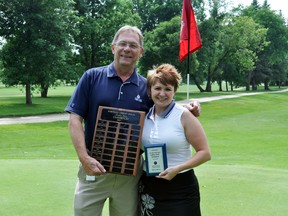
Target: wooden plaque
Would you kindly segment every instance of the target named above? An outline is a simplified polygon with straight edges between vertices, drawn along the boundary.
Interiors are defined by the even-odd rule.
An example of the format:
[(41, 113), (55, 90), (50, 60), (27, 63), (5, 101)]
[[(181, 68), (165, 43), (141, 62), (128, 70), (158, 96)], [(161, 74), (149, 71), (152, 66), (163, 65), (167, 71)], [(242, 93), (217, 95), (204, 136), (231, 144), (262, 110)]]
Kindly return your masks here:
[(100, 162), (105, 167), (106, 171), (111, 173), (136, 176), (138, 165), (138, 161), (140, 154), (140, 147), (145, 114), (145, 112), (109, 107), (99, 106), (96, 122), (94, 134), (91, 151), (91, 156)]

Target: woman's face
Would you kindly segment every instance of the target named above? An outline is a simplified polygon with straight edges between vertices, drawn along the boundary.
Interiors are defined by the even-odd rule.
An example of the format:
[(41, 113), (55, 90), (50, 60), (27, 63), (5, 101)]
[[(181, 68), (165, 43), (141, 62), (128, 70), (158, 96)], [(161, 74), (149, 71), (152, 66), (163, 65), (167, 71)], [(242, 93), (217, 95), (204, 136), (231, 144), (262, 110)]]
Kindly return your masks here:
[(167, 106), (171, 103), (175, 94), (175, 90), (173, 85), (167, 84), (169, 85), (165, 85), (158, 81), (157, 80), (155, 84), (151, 86), (151, 97), (156, 107), (158, 113), (159, 110), (161, 112), (165, 110)]

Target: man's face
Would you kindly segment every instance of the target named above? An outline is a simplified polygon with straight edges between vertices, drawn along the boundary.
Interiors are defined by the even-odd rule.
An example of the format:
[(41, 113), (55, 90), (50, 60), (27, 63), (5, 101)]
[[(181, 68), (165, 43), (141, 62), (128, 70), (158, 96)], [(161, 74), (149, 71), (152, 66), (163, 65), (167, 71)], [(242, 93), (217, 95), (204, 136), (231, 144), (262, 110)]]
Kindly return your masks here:
[(112, 45), (112, 52), (114, 55), (114, 59), (116, 67), (125, 67), (134, 68), (138, 60), (142, 55), (143, 51), (143, 49), (140, 45), (139, 41), (139, 37), (137, 33), (127, 31), (120, 34), (116, 43)]

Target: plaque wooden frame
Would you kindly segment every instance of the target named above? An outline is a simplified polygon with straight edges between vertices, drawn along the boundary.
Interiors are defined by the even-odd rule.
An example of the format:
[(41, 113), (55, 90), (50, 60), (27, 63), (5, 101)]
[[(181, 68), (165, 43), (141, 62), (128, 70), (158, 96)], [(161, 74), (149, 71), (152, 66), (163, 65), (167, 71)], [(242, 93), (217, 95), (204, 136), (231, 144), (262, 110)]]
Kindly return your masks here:
[(140, 147), (145, 115), (145, 112), (126, 109), (115, 108), (111, 107), (99, 106), (96, 121), (91, 151), (91, 156), (100, 162), (105, 168), (107, 172), (118, 174), (137, 176), (138, 162), (140, 155)]

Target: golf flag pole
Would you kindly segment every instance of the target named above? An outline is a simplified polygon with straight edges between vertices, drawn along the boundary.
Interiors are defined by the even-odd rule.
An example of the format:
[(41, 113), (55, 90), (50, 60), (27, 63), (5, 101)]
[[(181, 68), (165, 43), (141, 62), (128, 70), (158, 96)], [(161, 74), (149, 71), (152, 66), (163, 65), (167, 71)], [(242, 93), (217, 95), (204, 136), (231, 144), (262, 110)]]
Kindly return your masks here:
[(200, 35), (195, 18), (195, 17), (191, 2), (190, 0), (183, 0), (182, 11), (181, 27), (180, 32), (179, 56), (179, 61), (183, 61), (184, 58), (188, 56), (187, 63), (187, 99), (189, 99), (189, 93), (190, 67), (190, 56), (189, 54), (194, 52), (202, 47), (202, 43)]

